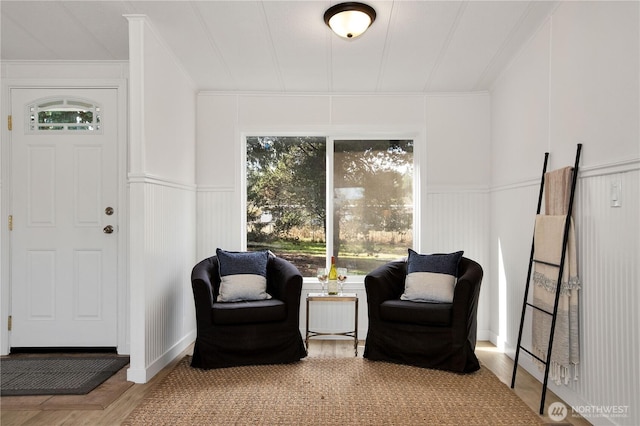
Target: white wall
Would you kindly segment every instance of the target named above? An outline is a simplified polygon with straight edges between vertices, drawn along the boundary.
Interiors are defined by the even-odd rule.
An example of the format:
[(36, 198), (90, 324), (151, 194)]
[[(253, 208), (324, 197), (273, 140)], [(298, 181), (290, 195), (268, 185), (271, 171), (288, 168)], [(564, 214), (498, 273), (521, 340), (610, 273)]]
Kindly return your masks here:
[[(197, 195), (198, 237), (197, 255), (199, 259), (211, 256), (217, 248), (242, 249), (245, 237), (240, 231), (243, 225), (242, 184), (241, 139), (248, 134), (313, 134), (339, 137), (353, 135), (365, 136), (408, 137), (415, 140), (414, 153), (418, 159), (420, 224), (417, 248), (426, 252), (464, 249), (467, 256), (476, 260), (485, 267), (485, 283), (489, 283), (488, 252), (490, 156), (490, 101), (487, 93), (429, 95), (305, 95), (200, 93), (198, 97)], [(489, 319), (488, 292), (481, 292), (479, 315), (479, 336), (488, 339)], [(359, 334), (364, 337), (365, 328)]]
[(426, 97), (426, 110), (425, 125), (427, 146), (426, 181), (428, 191), (442, 186), (446, 188), (457, 187), (467, 189), (487, 189), (487, 184), (490, 180), (491, 167), (490, 146), (487, 139), (490, 134), (490, 98), (485, 94), (482, 95), (432, 95)]
[[(591, 416), (590, 421), (596, 424), (640, 424), (640, 366), (637, 361), (640, 342), (637, 326), (640, 322), (637, 305), (640, 300), (639, 280), (640, 226), (640, 119), (640, 49), (639, 40), (640, 4), (636, 2), (563, 2), (503, 73), (491, 92), (491, 184), (491, 277), (490, 292), (492, 340), (499, 345), (504, 343), (509, 354), (515, 352), (540, 179), (545, 150), (550, 152), (549, 170), (573, 164), (577, 143), (583, 143), (583, 148), (574, 215), (577, 230), (579, 272), (583, 287), (580, 293), (581, 349), (579, 380), (567, 386), (549, 388), (571, 405), (580, 409), (625, 407), (629, 410), (620, 417)], [(622, 186), (622, 207), (610, 208), (610, 184), (619, 181)], [(522, 352), (521, 364), (540, 379), (541, 375)], [(522, 340), (526, 348), (530, 340), (530, 328), (528, 323)]]
[(191, 269), (195, 263), (195, 179), (196, 99), (194, 86), (172, 54), (144, 16), (128, 16), (130, 35), (130, 135), (129, 168), (130, 204), (130, 224), (131, 361), (127, 379), (144, 384), (190, 344), (195, 339), (195, 315), (190, 280)]

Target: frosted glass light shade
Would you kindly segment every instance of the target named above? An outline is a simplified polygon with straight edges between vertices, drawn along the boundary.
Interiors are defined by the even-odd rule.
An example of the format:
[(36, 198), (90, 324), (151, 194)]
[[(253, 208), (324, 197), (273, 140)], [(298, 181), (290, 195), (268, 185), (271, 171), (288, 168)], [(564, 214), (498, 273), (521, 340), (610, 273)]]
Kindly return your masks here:
[(333, 6), (326, 11), (324, 17), (325, 22), (338, 36), (349, 39), (357, 37), (366, 31), (375, 19), (376, 15), (374, 9), (367, 5), (361, 3), (351, 2), (347, 2)]

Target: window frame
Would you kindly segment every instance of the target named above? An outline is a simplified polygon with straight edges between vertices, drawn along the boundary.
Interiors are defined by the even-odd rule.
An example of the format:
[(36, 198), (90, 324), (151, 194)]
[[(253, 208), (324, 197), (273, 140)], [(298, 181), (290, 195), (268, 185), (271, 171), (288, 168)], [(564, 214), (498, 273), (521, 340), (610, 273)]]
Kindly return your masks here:
[[(261, 131), (241, 132), (240, 139), (240, 196), (242, 217), (240, 231), (241, 250), (247, 250), (247, 225), (246, 221), (247, 209), (247, 187), (246, 162), (247, 138), (254, 137), (272, 136), (289, 137), (303, 136), (314, 137), (324, 137), (326, 141), (326, 188), (327, 212), (332, 211), (334, 205), (333, 196), (334, 148), (336, 140), (345, 141), (352, 140), (409, 139), (413, 140), (413, 200), (414, 206), (412, 219), (413, 223), (412, 234), (413, 245), (412, 249), (420, 252), (421, 209), (422, 205), (420, 184), (422, 180), (419, 165), (425, 162), (423, 158), (422, 140), (424, 139), (419, 132), (409, 132), (405, 131), (387, 131), (379, 133), (372, 133), (364, 131), (343, 133), (310, 131), (279, 131), (269, 130)], [(327, 260), (333, 251), (333, 238), (325, 235)], [(349, 277), (348, 282), (364, 284), (365, 275), (354, 275)], [(327, 214), (326, 232), (333, 232), (333, 215)], [(303, 277), (304, 282), (317, 282), (316, 277)]]

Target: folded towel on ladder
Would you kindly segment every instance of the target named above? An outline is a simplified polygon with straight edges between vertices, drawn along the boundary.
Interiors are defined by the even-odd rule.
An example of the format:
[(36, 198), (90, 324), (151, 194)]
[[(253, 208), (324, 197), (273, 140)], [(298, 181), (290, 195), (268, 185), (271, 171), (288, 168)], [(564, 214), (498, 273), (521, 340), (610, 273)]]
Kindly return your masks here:
[(545, 173), (544, 189), (545, 209), (546, 215), (566, 215), (570, 199), (570, 195), (573, 172), (573, 168), (568, 166), (560, 169)]
[[(558, 384), (568, 383), (571, 376), (577, 379), (575, 366), (579, 361), (578, 291), (581, 287), (577, 272), (577, 261), (573, 221), (570, 218), (570, 225), (556, 319), (553, 348), (550, 363), (549, 378)], [(539, 261), (560, 265), (566, 215), (537, 215), (534, 233), (534, 258)], [(533, 284), (533, 304), (552, 313), (558, 280), (559, 271), (557, 267), (538, 262), (534, 264)], [(542, 359), (546, 359), (551, 327), (552, 317), (533, 309), (532, 330), (532, 352)], [(545, 366), (538, 362), (541, 369)]]

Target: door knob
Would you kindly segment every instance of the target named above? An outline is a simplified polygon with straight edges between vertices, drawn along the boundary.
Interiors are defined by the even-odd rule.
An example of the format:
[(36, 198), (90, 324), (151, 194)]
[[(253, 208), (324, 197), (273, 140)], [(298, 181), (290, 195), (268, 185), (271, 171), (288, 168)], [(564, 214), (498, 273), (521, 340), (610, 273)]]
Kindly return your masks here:
[(103, 232), (106, 234), (110, 234), (113, 233), (114, 229), (113, 226), (109, 225), (108, 225), (103, 228)]

